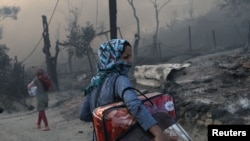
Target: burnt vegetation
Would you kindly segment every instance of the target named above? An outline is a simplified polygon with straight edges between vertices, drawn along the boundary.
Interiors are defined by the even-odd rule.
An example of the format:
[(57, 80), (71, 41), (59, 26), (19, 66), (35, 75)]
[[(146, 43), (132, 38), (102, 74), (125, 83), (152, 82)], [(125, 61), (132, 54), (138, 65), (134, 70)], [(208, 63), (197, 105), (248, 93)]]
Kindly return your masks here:
[[(233, 38), (240, 38), (240, 43), (234, 39), (232, 44), (227, 35), (222, 35), (222, 30), (214, 30), (212, 26), (208, 26), (200, 23), (204, 23), (204, 19), (211, 18), (210, 16), (215, 14), (211, 12), (206, 16), (195, 18), (192, 13), (193, 9), (191, 8), (189, 17), (184, 21), (173, 20), (166, 24), (166, 27), (158, 27), (160, 20), (158, 16), (163, 8), (167, 7), (172, 0), (169, 0), (165, 3), (159, 3), (155, 0), (150, 0), (152, 7), (155, 11), (155, 21), (156, 25), (155, 30), (152, 34), (141, 33), (140, 28), (140, 24), (142, 21), (136, 11), (136, 7), (139, 6), (132, 0), (128, 0), (128, 2), (132, 8), (137, 28), (134, 37), (134, 43), (135, 61), (136, 65), (161, 63), (170, 62), (176, 63), (180, 57), (187, 59), (196, 56), (222, 50), (226, 50), (237, 47), (242, 47), (246, 51), (248, 51), (250, 38), (249, 9), (246, 8), (250, 5), (249, 0), (239, 0), (236, 2), (233, 0), (224, 0), (224, 3), (218, 5), (225, 14), (231, 14), (230, 16), (243, 22), (235, 27), (239, 33), (235, 33)], [(59, 78), (57, 73), (68, 73), (71, 75), (77, 70), (73, 61), (73, 57), (82, 58), (86, 57), (87, 61), (80, 63), (84, 64), (82, 70), (86, 68), (89, 69), (87, 76), (91, 76), (95, 71), (94, 65), (95, 63), (95, 54), (91, 45), (92, 41), (100, 34), (104, 34), (104, 27), (100, 27), (101, 29), (96, 28), (88, 21), (84, 27), (79, 23), (80, 13), (79, 9), (74, 9), (69, 11), (73, 18), (69, 21), (68, 29), (66, 29), (67, 37), (64, 41), (57, 40), (55, 48), (56, 52), (55, 56), (51, 56), (50, 51), (51, 46), (50, 45), (48, 24), (44, 22), (45, 27), (43, 36), (44, 40), (44, 50), (40, 53), (44, 53), (48, 72), (51, 76), (56, 89), (60, 88)], [(29, 108), (24, 99), (28, 96), (26, 85), (32, 80), (33, 74), (29, 72), (25, 72), (25, 66), (16, 58), (10, 58), (8, 55), (9, 48), (5, 44), (0, 42), (0, 96), (0, 108), (12, 111), (16, 110), (12, 103), (18, 102)], [(6, 18), (17, 19), (20, 8), (13, 6), (4, 6), (0, 8), (0, 22)], [(66, 49), (68, 54), (67, 63), (63, 67), (67, 66), (68, 71), (62, 71), (56, 68), (61, 67), (57, 62), (57, 56), (62, 49)], [(226, 76), (223, 80), (228, 81), (228, 79), (244, 79), (245, 76), (241, 76), (242, 74), (237, 71), (233, 70), (230, 74), (231, 77)], [(1, 42), (3, 28), (0, 28), (0, 40)], [(230, 29), (231, 32), (236, 29)], [(231, 11), (236, 8), (235, 12)], [(205, 32), (206, 36), (202, 37)], [(210, 91), (214, 91), (214, 89), (210, 89)], [(154, 52), (151, 51), (153, 47)], [(229, 31), (224, 28), (223, 30)], [(244, 36), (237, 35), (239, 34)]]
[[(24, 93), (28, 93), (25, 85), (26, 83), (25, 81), (28, 75), (25, 73), (24, 69), (24, 65), (19, 62), (17, 58), (18, 57), (12, 58), (10, 58), (8, 54), (9, 49), (6, 44), (0, 43), (0, 95), (0, 113), (4, 111), (5, 109), (9, 112), (17, 110), (16, 109), (16, 107), (12, 105), (15, 102), (21, 103), (26, 106), (28, 105), (24, 102), (24, 98), (28, 96)], [(12, 18), (10, 19), (16, 20), (17, 19), (17, 15), (20, 10), (20, 7), (10, 6), (2, 6), (4, 7), (0, 7), (0, 21), (1, 21), (7, 18)], [(1, 26), (0, 31), (0, 41), (2, 38), (2, 33), (3, 29)]]

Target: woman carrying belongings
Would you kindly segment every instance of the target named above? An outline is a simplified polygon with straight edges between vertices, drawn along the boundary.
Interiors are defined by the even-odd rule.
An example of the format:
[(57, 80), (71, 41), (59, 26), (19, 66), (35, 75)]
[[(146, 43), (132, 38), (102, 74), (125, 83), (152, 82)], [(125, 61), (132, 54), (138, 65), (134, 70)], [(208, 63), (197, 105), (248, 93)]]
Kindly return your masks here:
[(28, 85), (28, 89), (29, 91), (32, 87), (36, 86), (37, 88), (36, 92), (37, 104), (38, 118), (36, 123), (36, 127), (39, 129), (41, 126), (41, 121), (43, 121), (45, 126), (42, 130), (45, 131), (51, 130), (49, 128), (47, 117), (45, 111), (47, 107), (48, 109), (48, 95), (47, 91), (49, 90), (51, 86), (51, 82), (47, 73), (46, 74), (42, 68), (38, 68), (34, 71), (36, 72), (36, 76)]
[[(131, 66), (132, 56), (132, 48), (129, 42), (125, 40), (121, 39), (113, 39), (107, 42), (103, 42), (100, 46), (98, 50), (99, 62), (97, 66), (98, 70), (96, 75), (91, 79), (91, 83), (85, 88), (84, 92), (85, 96), (80, 112), (80, 120), (88, 122), (93, 122), (93, 110), (98, 107), (101, 106), (120, 101), (123, 101), (131, 114), (135, 117), (136, 120), (145, 132), (151, 133), (154, 137), (153, 141), (176, 141), (176, 137), (171, 137), (163, 133), (163, 131), (160, 127), (157, 122), (152, 116), (150, 112), (145, 108), (135, 91), (131, 89), (126, 90), (122, 95), (124, 89), (130, 87), (134, 87), (128, 77), (128, 73)], [(96, 133), (93, 140), (98, 140)]]

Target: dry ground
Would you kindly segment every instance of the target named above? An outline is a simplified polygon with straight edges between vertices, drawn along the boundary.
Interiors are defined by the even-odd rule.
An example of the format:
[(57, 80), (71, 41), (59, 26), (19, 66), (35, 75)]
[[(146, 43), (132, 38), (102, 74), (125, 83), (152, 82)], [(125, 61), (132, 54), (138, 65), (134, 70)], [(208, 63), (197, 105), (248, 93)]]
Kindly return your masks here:
[[(80, 92), (75, 90), (70, 90), (68, 91), (60, 92), (56, 92), (50, 93), (50, 106), (46, 112), (50, 128), (50, 131), (42, 131), (42, 129), (36, 129), (35, 125), (37, 118), (37, 114), (36, 110), (22, 112), (10, 114), (6, 113), (2, 113), (0, 116), (0, 128), (1, 126), (0, 135), (1, 136), (0, 141), (80, 141), (84, 140), (89, 141), (92, 139), (92, 127), (91, 123), (86, 123), (82, 122), (75, 116), (77, 116), (76, 112), (74, 115), (66, 115), (71, 113), (72, 107), (69, 106), (75, 107), (75, 110), (79, 110), (77, 106), (81, 103), (73, 103), (69, 105), (69, 102), (73, 101), (77, 102), (81, 101), (78, 99), (82, 97)], [(28, 100), (28, 103), (35, 104), (35, 99), (33, 98)], [(76, 99), (74, 100), (70, 97), (74, 96)]]
[[(37, 118), (37, 113), (35, 109), (31, 111), (26, 110), (15, 113), (9, 114), (5, 112), (0, 115), (0, 128), (1, 126), (0, 135), (1, 136), (0, 141), (92, 141), (92, 130), (93, 132), (92, 124), (90, 123), (83, 122), (78, 119), (78, 113), (83, 97), (79, 90), (66, 90), (59, 92), (53, 92), (49, 94), (50, 100), (49, 108), (46, 111), (50, 128), (50, 131), (43, 131), (40, 129), (36, 129), (35, 125)], [(194, 141), (205, 141), (202, 136), (206, 133), (197, 129), (197, 133), (191, 136), (195, 136)], [(36, 98), (34, 97), (27, 100), (27, 104), (28, 103), (35, 105)]]

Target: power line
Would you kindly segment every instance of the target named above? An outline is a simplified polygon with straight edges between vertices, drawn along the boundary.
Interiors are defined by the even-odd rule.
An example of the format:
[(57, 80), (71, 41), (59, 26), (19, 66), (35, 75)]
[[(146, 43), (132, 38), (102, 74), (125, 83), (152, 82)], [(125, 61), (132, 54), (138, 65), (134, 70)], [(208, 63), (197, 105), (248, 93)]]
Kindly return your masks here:
[[(41, 41), (43, 37), (41, 35), (41, 37), (36, 45), (28, 56), (24, 59), (23, 58), (23, 62), (22, 60), (21, 63), (24, 63), (34, 52), (37, 48)], [(51, 17), (50, 17), (48, 25), (50, 25), (50, 23), (52, 19), (52, 17), (53, 17), (59, 2), (59, 0), (57, 0), (56, 4), (53, 10)]]

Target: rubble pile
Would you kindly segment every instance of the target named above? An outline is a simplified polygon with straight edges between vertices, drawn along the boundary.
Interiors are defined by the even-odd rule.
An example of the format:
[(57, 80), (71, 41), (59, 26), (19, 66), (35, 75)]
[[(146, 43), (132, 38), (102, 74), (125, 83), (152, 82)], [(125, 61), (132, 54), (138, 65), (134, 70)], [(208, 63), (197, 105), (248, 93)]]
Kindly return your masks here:
[[(177, 69), (171, 69), (166, 76), (167, 77), (160, 79), (165, 81), (161, 85), (156, 87), (156, 90), (168, 92), (174, 96), (177, 116), (177, 120), (190, 134), (196, 140), (202, 141), (207, 135), (207, 125), (216, 124), (223, 124), (227, 125), (240, 124), (250, 124), (250, 53), (243, 53), (235, 50), (219, 53), (215, 53), (197, 57), (183, 61), (181, 64), (189, 64), (191, 65)], [(146, 68), (144, 71), (151, 70), (155, 70)], [(152, 78), (155, 82), (158, 79)], [(146, 79), (151, 79), (148, 77), (143, 77)], [(159, 66), (155, 65), (156, 69)], [(145, 76), (148, 73), (144, 72)]]

